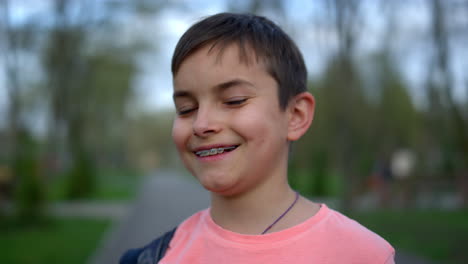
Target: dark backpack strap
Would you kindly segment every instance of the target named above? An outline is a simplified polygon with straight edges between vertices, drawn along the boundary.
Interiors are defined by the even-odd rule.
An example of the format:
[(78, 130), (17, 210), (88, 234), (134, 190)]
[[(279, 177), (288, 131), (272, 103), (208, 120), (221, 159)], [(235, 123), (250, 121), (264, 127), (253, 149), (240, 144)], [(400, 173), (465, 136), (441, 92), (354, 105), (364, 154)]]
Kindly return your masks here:
[(163, 258), (171, 240), (177, 228), (175, 228), (154, 240), (149, 244), (141, 248), (133, 249), (126, 251), (119, 261), (120, 264), (156, 264)]
[(174, 234), (176, 230), (176, 228), (175, 228), (170, 231), (166, 233), (162, 236), (159, 244), (156, 249), (155, 254), (155, 258), (156, 262), (154, 263), (158, 263), (164, 256), (169, 246), (170, 241), (171, 241)]

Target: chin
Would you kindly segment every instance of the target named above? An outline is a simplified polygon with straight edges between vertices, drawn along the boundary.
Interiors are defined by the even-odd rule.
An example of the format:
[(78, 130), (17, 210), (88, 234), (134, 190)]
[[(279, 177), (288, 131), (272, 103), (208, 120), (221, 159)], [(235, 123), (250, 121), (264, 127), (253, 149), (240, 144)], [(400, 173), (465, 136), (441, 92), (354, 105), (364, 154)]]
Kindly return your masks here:
[(210, 192), (225, 196), (234, 195), (234, 190), (237, 185), (236, 179), (232, 175), (220, 174), (215, 175), (213, 174), (200, 175), (196, 177), (202, 186)]

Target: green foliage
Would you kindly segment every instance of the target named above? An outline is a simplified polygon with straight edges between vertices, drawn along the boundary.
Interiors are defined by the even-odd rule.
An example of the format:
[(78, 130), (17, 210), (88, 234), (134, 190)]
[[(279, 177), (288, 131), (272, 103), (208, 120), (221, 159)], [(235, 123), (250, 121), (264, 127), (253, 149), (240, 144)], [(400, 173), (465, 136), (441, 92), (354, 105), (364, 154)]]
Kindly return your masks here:
[(59, 160), (59, 157), (67, 157), (65, 162), (71, 165), (66, 173), (69, 180), (66, 187), (67, 197), (71, 199), (90, 197), (96, 190), (96, 171), (95, 167), (97, 163), (108, 163), (121, 164), (126, 162), (125, 144), (127, 109), (129, 102), (133, 99), (132, 84), (136, 69), (134, 55), (146, 46), (138, 45), (139, 40), (130, 41), (131, 43), (116, 42), (113, 33), (117, 33), (119, 28), (111, 17), (103, 16), (97, 21), (93, 15), (73, 18), (72, 10), (85, 10), (95, 8), (94, 4), (86, 2), (55, 2), (51, 9), (54, 24), (47, 28), (45, 41), (46, 45), (41, 46), (42, 63), (46, 75), (45, 94), (50, 110), (47, 155)]
[(11, 225), (0, 225), (0, 246), (1, 250), (0, 259), (0, 263), (29, 264), (45, 264), (56, 263), (79, 264), (85, 263), (97, 246), (100, 239), (109, 226), (109, 221), (63, 219), (39, 225), (29, 225), (25, 226)]
[(87, 198), (92, 195), (96, 188), (96, 175), (95, 168), (93, 163), (87, 156), (82, 154), (76, 159), (74, 164), (69, 173), (69, 179), (67, 191), (67, 199), (74, 199)]
[(33, 139), (25, 132), (21, 132), (18, 139), (19, 147), (16, 153), (14, 164), (13, 174), (16, 179), (15, 196), (16, 214), (20, 222), (32, 222), (40, 220), (43, 216), (43, 208), (45, 200), (44, 188), (41, 177), (42, 177), (37, 156), (37, 146)]
[(410, 96), (407, 88), (400, 75), (395, 68), (395, 64), (391, 62), (387, 54), (380, 54), (376, 59), (376, 67), (380, 67), (378, 71), (378, 85), (382, 88), (379, 101), (376, 121), (378, 136), (386, 141), (384, 143), (390, 148), (414, 146), (418, 135), (417, 131), (418, 125), (417, 113)]
[(102, 200), (130, 200), (136, 198), (138, 184), (141, 178), (141, 174), (135, 170), (120, 168), (116, 168), (112, 169), (102, 169), (98, 170), (97, 183), (97, 187), (96, 191), (92, 197), (93, 199)]
[[(122, 168), (97, 168), (95, 177), (96, 185), (94, 191), (87, 196), (86, 199), (103, 200), (130, 200), (135, 198), (139, 181), (141, 177), (140, 173), (134, 170)], [(58, 175), (56, 179), (50, 182), (47, 192), (48, 200), (53, 201), (70, 200), (68, 193), (69, 179), (64, 175)]]
[(299, 191), (302, 195), (310, 197), (336, 197), (340, 195), (342, 191), (343, 186), (342, 179), (338, 174), (328, 171), (321, 174), (317, 172), (313, 172), (305, 170), (299, 170), (290, 169), (288, 175), (290, 184), (293, 189)]

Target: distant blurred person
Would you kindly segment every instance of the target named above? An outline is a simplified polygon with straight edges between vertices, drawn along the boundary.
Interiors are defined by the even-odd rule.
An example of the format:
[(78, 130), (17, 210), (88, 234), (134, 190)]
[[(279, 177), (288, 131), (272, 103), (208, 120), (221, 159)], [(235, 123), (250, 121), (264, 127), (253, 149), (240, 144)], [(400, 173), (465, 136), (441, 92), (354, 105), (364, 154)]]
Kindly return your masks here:
[(373, 172), (371, 176), (372, 187), (376, 190), (378, 198), (378, 203), (381, 208), (385, 208), (389, 207), (390, 203), (391, 193), (391, 187), (393, 179), (392, 171), (390, 162), (388, 158), (380, 157), (376, 162), (374, 166)]

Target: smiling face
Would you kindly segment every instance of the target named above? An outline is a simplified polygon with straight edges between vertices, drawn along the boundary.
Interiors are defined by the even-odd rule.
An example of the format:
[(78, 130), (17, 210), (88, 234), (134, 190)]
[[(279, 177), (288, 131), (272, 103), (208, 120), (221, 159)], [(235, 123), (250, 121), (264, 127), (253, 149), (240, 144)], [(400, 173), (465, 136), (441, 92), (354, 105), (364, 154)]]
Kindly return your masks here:
[(270, 181), (285, 181), (286, 175), (288, 148), (288, 111), (280, 110), (276, 82), (266, 71), (264, 66), (254, 60), (249, 63), (240, 62), (237, 45), (230, 45), (220, 53), (215, 48), (210, 51), (210, 46), (202, 48), (191, 55), (184, 61), (174, 78), (174, 99), (177, 115), (174, 121), (172, 136), (182, 160), (187, 168), (201, 183), (208, 190), (223, 195), (234, 195), (259, 186)]

